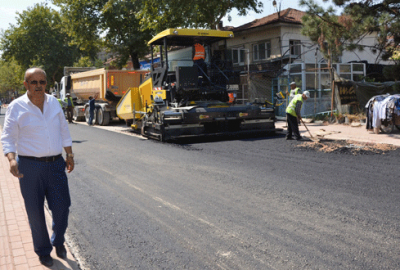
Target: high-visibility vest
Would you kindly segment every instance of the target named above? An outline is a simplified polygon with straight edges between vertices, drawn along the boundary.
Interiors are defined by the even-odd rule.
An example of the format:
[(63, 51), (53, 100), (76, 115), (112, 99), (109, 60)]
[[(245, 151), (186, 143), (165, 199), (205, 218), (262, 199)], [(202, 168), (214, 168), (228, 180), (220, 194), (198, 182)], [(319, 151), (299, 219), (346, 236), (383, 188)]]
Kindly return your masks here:
[(228, 93), (229, 101), (227, 102), (232, 103), (233, 103), (235, 99), (234, 94), (235, 93)]
[(291, 95), (293, 91), (293, 95), (296, 95), (300, 93), (299, 90), (300, 92), (300, 88), (296, 87), (295, 89), (291, 90)]
[(59, 101), (61, 108), (63, 108), (63, 101), (60, 99), (56, 99)]
[(303, 99), (302, 94), (298, 94), (296, 95), (295, 95), (291, 102), (289, 104), (286, 110), (286, 114), (287, 113), (295, 117), (297, 117), (295, 110), (298, 101), (303, 103)]
[[(69, 97), (69, 98), (71, 102), (72, 107), (74, 107), (73, 101), (71, 97)], [(67, 104), (68, 107), (68, 98), (65, 98), (64, 100)]]
[(205, 58), (205, 49), (201, 44), (197, 43), (194, 45), (195, 49), (195, 53), (193, 59), (194, 60), (206, 59)]

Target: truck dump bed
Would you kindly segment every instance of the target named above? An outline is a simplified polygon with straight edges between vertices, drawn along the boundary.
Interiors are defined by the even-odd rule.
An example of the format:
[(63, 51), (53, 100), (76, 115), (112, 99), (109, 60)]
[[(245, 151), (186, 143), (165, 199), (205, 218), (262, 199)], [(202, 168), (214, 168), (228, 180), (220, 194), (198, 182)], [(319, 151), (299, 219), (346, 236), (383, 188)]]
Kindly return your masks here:
[(90, 71), (73, 74), (71, 75), (72, 85), (71, 93), (72, 97), (85, 101), (89, 99), (89, 96), (97, 95), (99, 100), (110, 102), (118, 101), (125, 94), (129, 87), (138, 87), (143, 80), (144, 76), (147, 72), (145, 71), (110, 70), (100, 69)]

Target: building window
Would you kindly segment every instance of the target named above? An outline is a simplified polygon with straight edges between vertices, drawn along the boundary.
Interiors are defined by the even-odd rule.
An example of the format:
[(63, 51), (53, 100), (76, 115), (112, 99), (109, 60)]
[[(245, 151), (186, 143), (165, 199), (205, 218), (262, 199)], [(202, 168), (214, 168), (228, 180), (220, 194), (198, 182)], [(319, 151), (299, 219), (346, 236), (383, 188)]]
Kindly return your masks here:
[(297, 56), (301, 55), (301, 41), (299, 40), (291, 40), (289, 41), (290, 47), (291, 55), (299, 55)]
[(264, 42), (266, 43), (262, 43), (253, 45), (253, 60), (255, 61), (264, 60), (270, 58), (271, 54), (271, 43), (269, 42)]
[(233, 64), (236, 64), (243, 65), (245, 61), (245, 49), (241, 48), (233, 48), (232, 51), (232, 60)]

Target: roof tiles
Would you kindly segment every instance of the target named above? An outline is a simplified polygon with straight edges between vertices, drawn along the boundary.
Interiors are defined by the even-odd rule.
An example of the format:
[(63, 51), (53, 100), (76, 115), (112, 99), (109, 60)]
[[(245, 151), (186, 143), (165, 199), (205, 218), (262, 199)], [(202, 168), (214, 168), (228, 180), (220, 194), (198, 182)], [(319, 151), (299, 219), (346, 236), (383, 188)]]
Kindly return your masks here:
[(292, 23), (296, 24), (300, 24), (302, 23), (302, 19), (301, 18), (306, 14), (305, 12), (290, 8), (283, 10), (278, 13), (275, 13), (262, 18), (261, 19), (257, 19), (251, 22), (235, 28), (232, 30), (235, 32), (246, 30), (262, 26), (280, 22)]

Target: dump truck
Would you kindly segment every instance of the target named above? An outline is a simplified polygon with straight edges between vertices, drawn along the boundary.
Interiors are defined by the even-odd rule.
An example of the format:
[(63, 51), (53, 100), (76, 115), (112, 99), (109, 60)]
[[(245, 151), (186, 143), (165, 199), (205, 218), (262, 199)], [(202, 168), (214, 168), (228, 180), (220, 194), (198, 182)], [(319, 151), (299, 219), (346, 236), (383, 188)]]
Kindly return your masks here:
[(146, 71), (122, 70), (107, 70), (105, 68), (76, 73), (63, 77), (59, 85), (59, 95), (62, 100), (65, 98), (67, 93), (70, 93), (74, 103), (73, 120), (78, 121), (89, 120), (89, 108), (88, 101), (90, 96), (96, 97), (95, 123), (101, 125), (108, 125), (111, 120), (117, 117), (116, 112), (116, 105), (130, 87), (137, 87), (143, 82)]
[[(224, 72), (223, 68), (230, 65), (221, 65), (221, 59), (213, 62), (212, 48), (226, 47), (223, 41), (233, 37), (233, 32), (227, 31), (196, 29), (168, 29), (154, 36), (148, 43), (151, 49), (151, 64), (150, 72), (141, 85), (137, 88), (130, 88), (121, 99), (117, 106), (117, 115), (122, 119), (132, 122), (131, 127), (144, 136), (162, 141), (189, 136), (195, 136), (225, 134), (232, 134), (259, 131), (275, 132), (275, 115), (273, 106), (269, 107), (265, 104), (228, 104), (228, 92), (230, 80), (229, 76)], [(196, 43), (202, 43), (206, 49), (206, 55), (207, 69), (203, 68), (191, 60), (190, 64), (170, 66), (168, 59), (168, 49), (172, 46), (191, 47)], [(158, 62), (154, 63), (154, 48), (157, 44), (159, 47), (160, 57)]]

